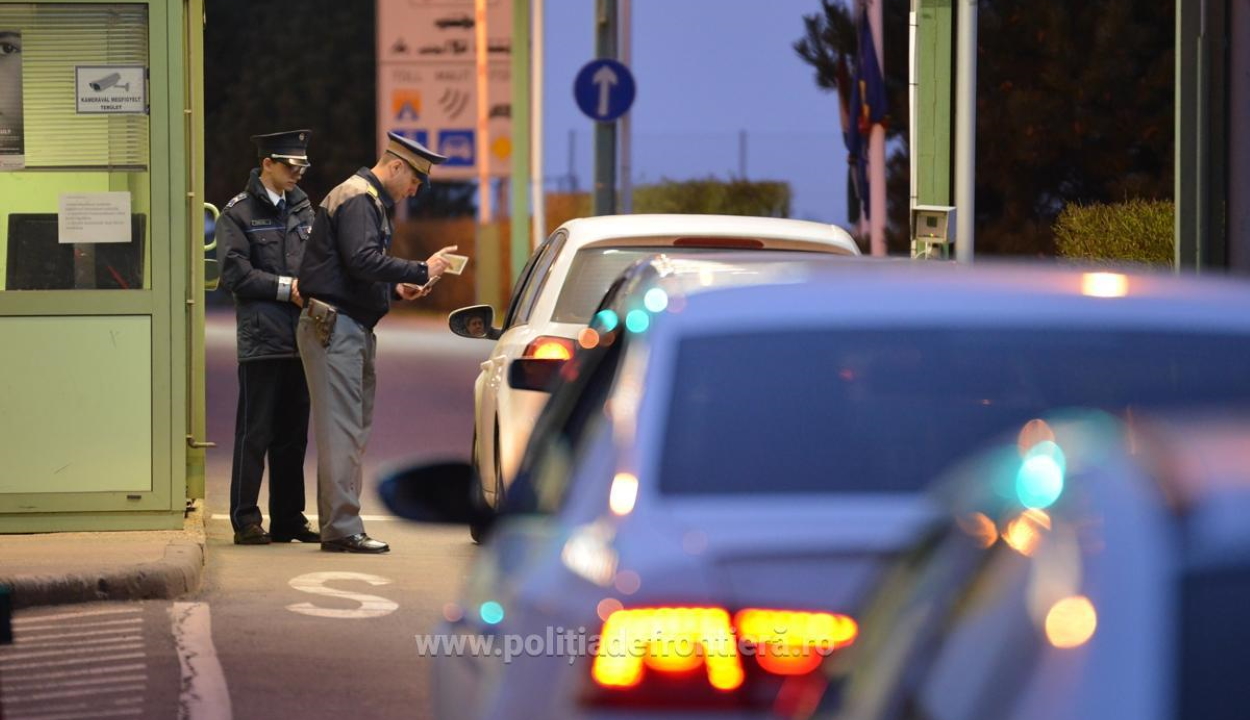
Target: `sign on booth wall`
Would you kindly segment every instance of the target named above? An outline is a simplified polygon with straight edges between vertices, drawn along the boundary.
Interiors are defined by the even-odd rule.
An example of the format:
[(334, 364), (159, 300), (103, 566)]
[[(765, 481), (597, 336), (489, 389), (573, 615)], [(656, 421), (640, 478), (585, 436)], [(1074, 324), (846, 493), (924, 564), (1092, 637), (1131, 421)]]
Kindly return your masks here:
[(146, 68), (142, 66), (76, 66), (76, 113), (81, 114), (146, 114), (148, 109), (146, 94)]
[(0, 170), (19, 170), (25, 167), (24, 144), (24, 121), (22, 77), (22, 34), (20, 30), (0, 28)]
[(131, 218), (131, 197), (129, 191), (88, 193), (67, 193), (59, 195), (58, 210), (58, 241), (63, 244), (74, 243), (124, 243), (132, 241)]
[[(378, 148), (385, 144), (386, 132), (395, 132), (414, 139), (450, 159), (436, 170), (436, 179), (476, 179), (478, 175), (476, 47), (475, 0), (377, 0), (378, 108)], [(509, 0), (487, 0), (488, 74), (488, 138), (485, 144), (489, 173), (496, 177), (508, 177), (511, 167), (511, 60), (512, 12)]]

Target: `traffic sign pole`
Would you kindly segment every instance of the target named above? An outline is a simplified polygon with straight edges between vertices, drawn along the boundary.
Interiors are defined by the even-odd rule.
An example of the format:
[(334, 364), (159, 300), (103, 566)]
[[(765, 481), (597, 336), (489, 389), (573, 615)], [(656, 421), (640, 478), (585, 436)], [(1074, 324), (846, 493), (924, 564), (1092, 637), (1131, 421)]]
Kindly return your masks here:
[[(594, 187), (592, 211), (594, 215), (614, 214), (616, 210), (616, 123), (599, 121), (595, 125)], [(616, 0), (598, 0), (596, 20), (596, 56), (600, 58), (616, 59), (618, 50), (617, 21), (618, 17)], [(598, 116), (606, 115), (611, 88), (606, 76), (600, 75), (595, 83), (600, 93)]]

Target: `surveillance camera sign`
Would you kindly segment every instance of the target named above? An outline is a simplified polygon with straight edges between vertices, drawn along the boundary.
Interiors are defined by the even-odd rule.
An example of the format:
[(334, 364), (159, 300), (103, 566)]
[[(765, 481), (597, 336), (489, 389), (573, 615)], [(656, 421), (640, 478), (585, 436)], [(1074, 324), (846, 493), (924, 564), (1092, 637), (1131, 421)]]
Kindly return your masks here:
[(146, 87), (146, 68), (142, 66), (76, 66), (76, 110), (78, 114), (148, 114)]

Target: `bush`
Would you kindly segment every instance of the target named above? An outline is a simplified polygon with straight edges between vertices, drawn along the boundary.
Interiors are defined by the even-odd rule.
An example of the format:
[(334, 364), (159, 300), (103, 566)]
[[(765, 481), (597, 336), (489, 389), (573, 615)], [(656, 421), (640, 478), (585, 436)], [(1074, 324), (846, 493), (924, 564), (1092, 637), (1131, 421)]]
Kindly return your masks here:
[(1172, 202), (1135, 199), (1116, 204), (1067, 205), (1057, 218), (1054, 228), (1057, 252), (1061, 257), (1086, 260), (1127, 261), (1169, 265), (1174, 264), (1174, 206)]
[(633, 197), (633, 212), (638, 213), (685, 213), (788, 217), (790, 212), (791, 192), (789, 185), (783, 182), (735, 180), (723, 181), (710, 179), (680, 182), (664, 180), (657, 184), (635, 187)]

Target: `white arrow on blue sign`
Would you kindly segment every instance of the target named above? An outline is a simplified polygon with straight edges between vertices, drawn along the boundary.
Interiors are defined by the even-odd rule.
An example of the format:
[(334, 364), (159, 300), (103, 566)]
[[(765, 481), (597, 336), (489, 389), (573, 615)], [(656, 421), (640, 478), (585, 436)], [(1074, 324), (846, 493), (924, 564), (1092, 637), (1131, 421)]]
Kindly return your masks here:
[(604, 122), (613, 122), (630, 109), (635, 96), (636, 88), (631, 72), (626, 66), (617, 61), (609, 59), (597, 59), (588, 63), (579, 71), (574, 84), (574, 95), (580, 109), (593, 120)]

